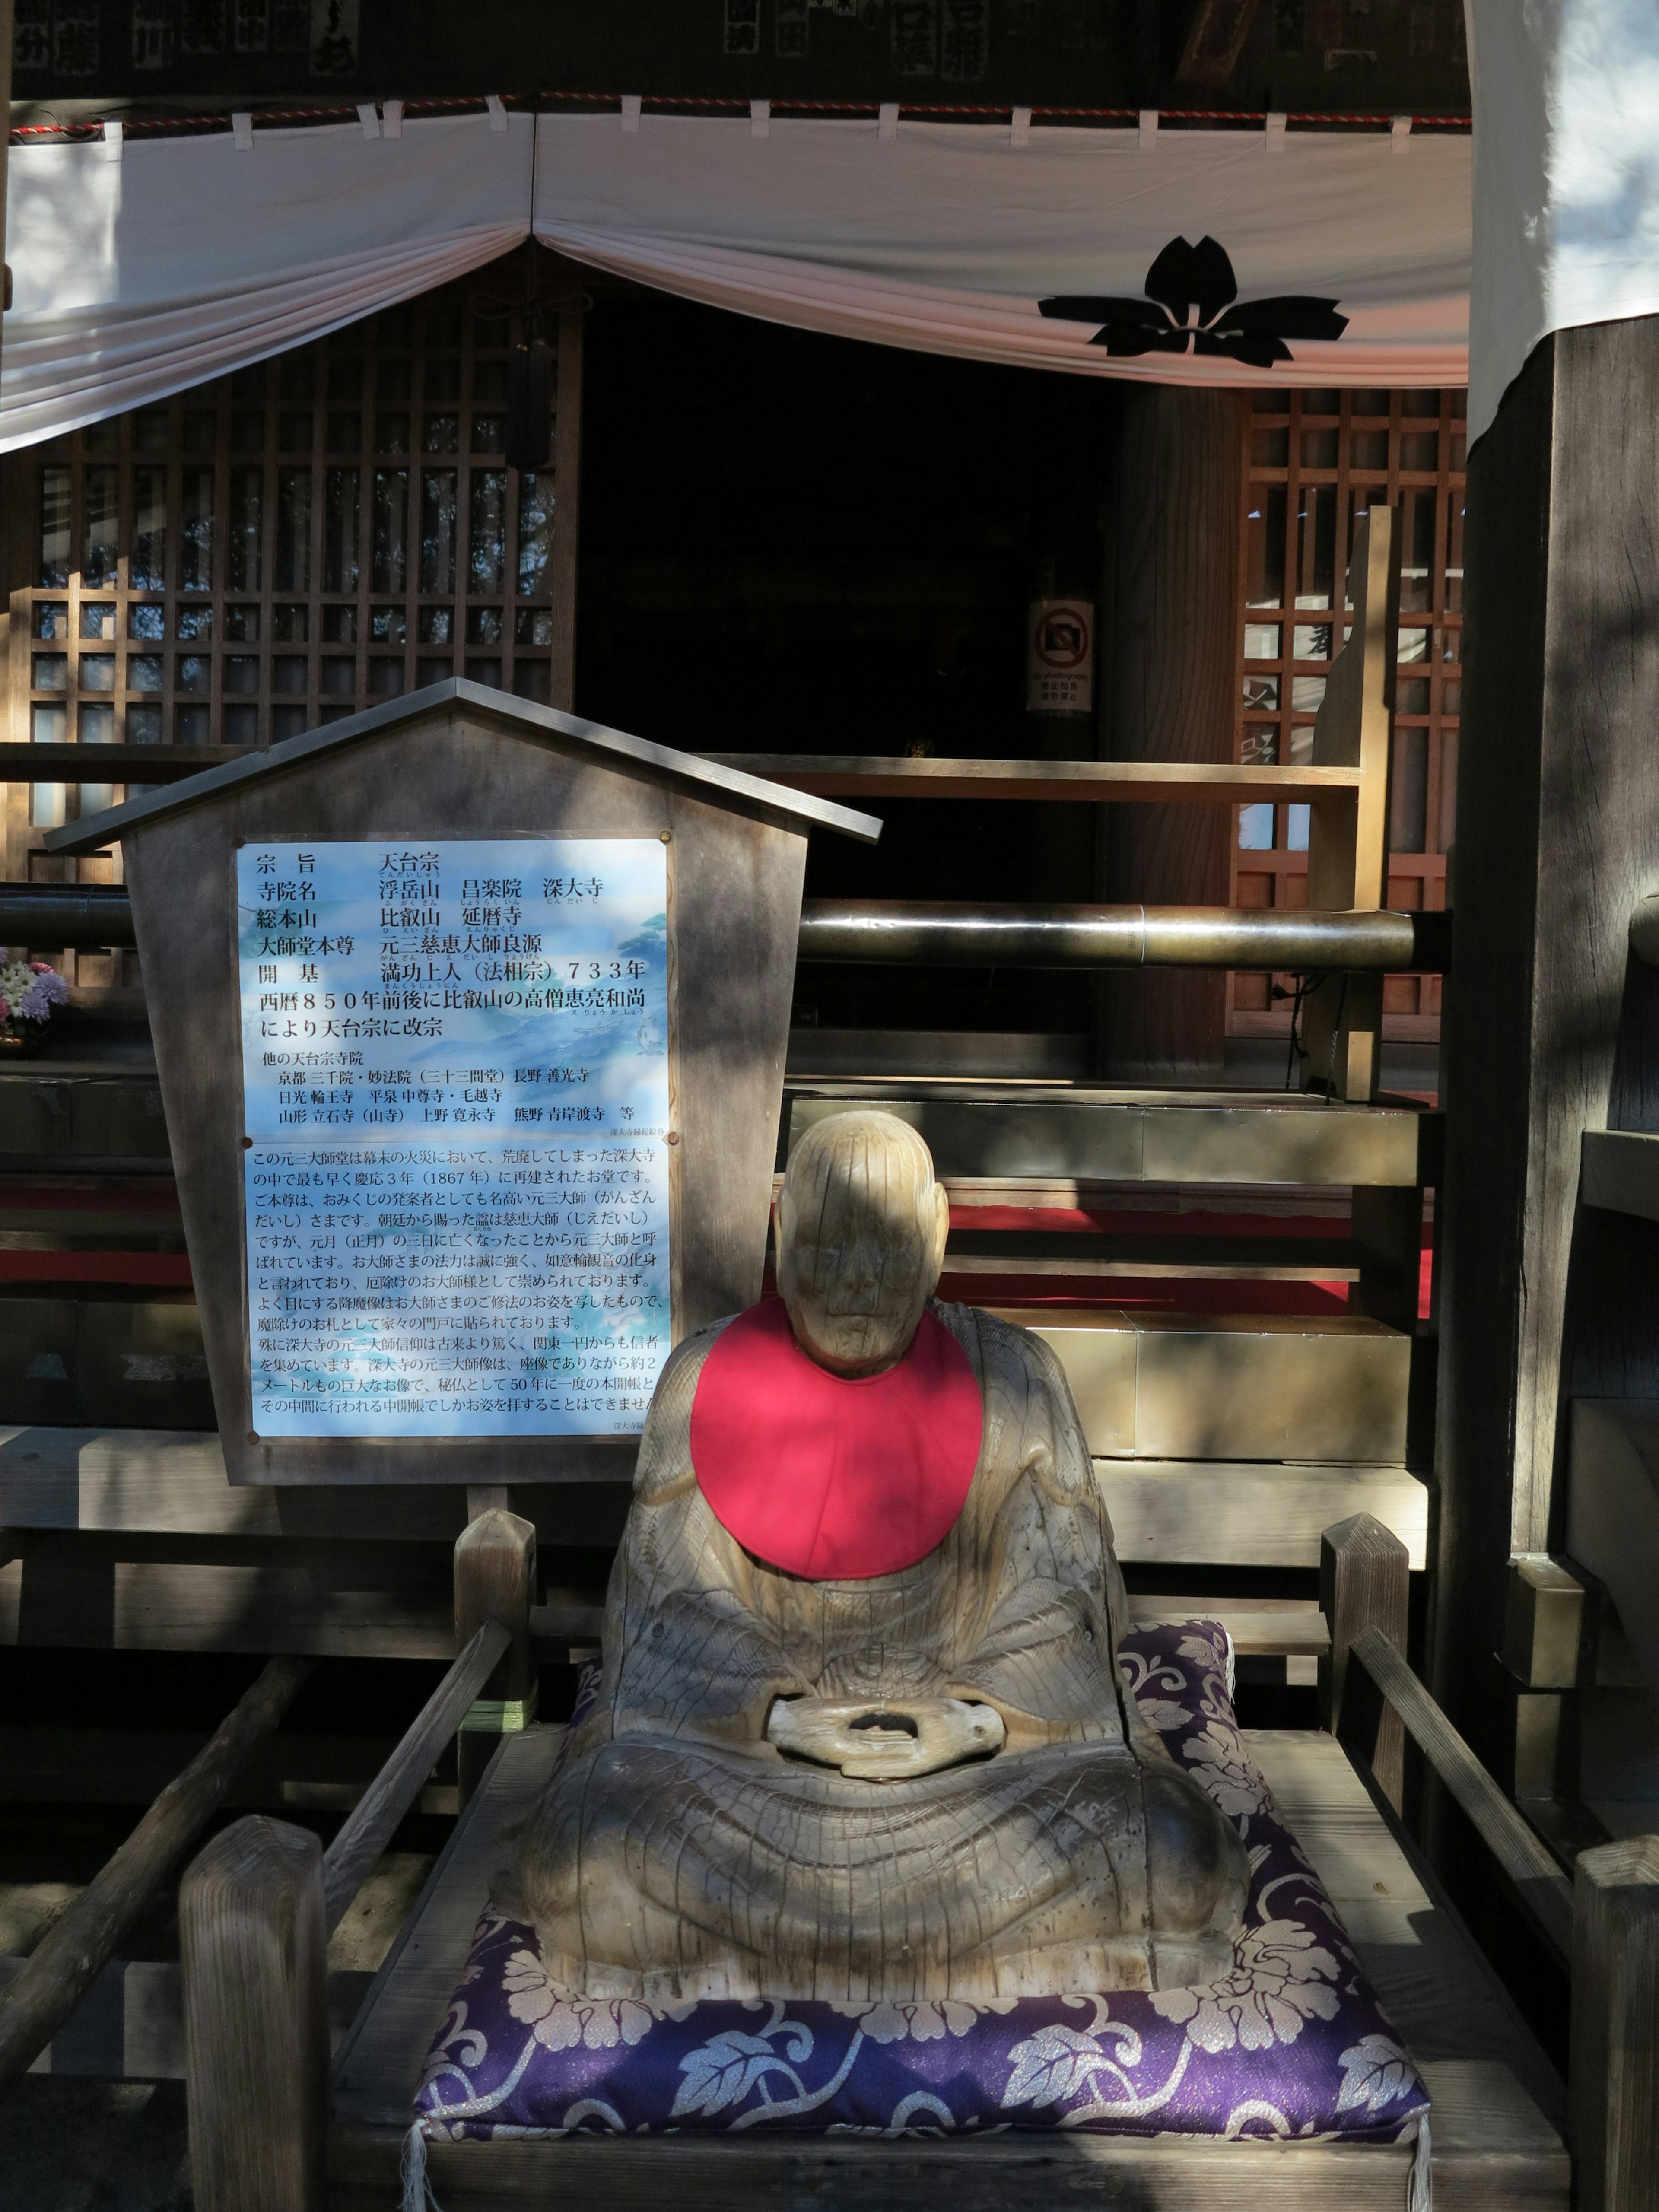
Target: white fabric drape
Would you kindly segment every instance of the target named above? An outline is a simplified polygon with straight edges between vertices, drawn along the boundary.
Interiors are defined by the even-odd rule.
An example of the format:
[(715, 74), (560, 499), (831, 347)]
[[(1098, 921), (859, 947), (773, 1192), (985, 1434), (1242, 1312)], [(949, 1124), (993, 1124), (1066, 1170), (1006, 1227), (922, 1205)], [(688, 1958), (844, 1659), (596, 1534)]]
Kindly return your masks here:
[[(900, 122), (890, 140), (871, 120), (773, 118), (761, 137), (748, 121), (643, 114), (630, 132), (614, 114), (543, 117), (537, 161), (537, 234), (575, 258), (705, 302), (815, 330), (1015, 365), (1200, 384), (1434, 385), (1462, 383), (1467, 372), (1470, 145), (1466, 137), (1415, 137), (1398, 154), (1388, 135), (1294, 132), (1273, 143), (1261, 130), (1156, 132), (1036, 126), (1018, 147), (1006, 127)], [(1348, 324), (1340, 340), (1292, 342), (1293, 361), (1268, 371), (1226, 359), (1160, 351), (1121, 360), (1091, 343), (1097, 324), (1045, 319), (1036, 303), (1046, 295), (1141, 296), (1151, 263), (1172, 240), (1216, 239), (1232, 261), (1241, 301), (1309, 294), (1332, 300)]]
[(460, 275), (512, 247), (527, 235), (532, 136), (532, 118), (514, 115), (501, 134), (482, 115), (406, 122), (400, 138), (367, 140), (361, 127), (258, 131), (248, 152), (226, 135), (126, 143), (118, 161), (100, 142), (13, 149), (9, 159), (7, 250), (15, 287), (0, 359), (0, 450), (9, 450), (163, 397), (292, 346)]
[[(775, 119), (758, 136), (747, 120), (643, 115), (629, 131), (616, 113), (528, 117), (405, 119), (400, 137), (367, 139), (359, 126), (256, 130), (251, 151), (225, 135), (130, 142), (17, 148), (11, 157), (7, 248), (16, 285), (0, 368), (0, 451), (26, 445), (171, 393), (313, 337), (487, 262), (527, 235), (534, 152), (537, 234), (575, 258), (702, 301), (806, 328), (1003, 363), (1200, 384), (1435, 385), (1464, 380), (1469, 277), (1469, 145), (1466, 138), (1368, 135), (1034, 128), (1018, 147), (1006, 126), (902, 123), (886, 138), (873, 119)], [(1098, 319), (1045, 317), (1038, 303), (1048, 295), (1102, 295), (1145, 307), (1151, 264), (1172, 241), (1208, 239), (1225, 250), (1242, 303), (1314, 295), (1347, 319), (1340, 338), (1289, 338), (1291, 359), (1268, 368), (1188, 346), (1116, 358), (1093, 343)]]
[(1504, 392), (1540, 339), (1553, 330), (1659, 313), (1659, 15), (1649, 0), (1471, 0), (1475, 103), (1474, 231), (1478, 252), (1473, 291), (1469, 428), (1472, 438), (1489, 424)]

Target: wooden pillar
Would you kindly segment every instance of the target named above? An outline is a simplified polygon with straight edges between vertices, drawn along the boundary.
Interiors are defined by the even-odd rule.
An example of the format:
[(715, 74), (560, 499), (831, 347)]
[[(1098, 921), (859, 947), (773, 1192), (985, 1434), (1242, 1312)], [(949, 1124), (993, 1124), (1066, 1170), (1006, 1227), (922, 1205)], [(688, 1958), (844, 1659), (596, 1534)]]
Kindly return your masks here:
[(1570, 2072), (1570, 2115), (1576, 2212), (1659, 2212), (1659, 1837), (1647, 1836), (1608, 1843), (1580, 1854), (1575, 1869)]
[[(1659, 695), (1659, 318), (1641, 318), (1559, 332), (1538, 345), (1470, 455), (1465, 672), (1459, 754), (1455, 964), (1446, 991), (1442, 1085), (1449, 1121), (1440, 1226), (1439, 1540), (1431, 1676), (1437, 1698), (1488, 1765), (1502, 1756), (1498, 1650), (1511, 1553), (1546, 1552), (1559, 1534), (1567, 1420), (1569, 1271), (1573, 1254), (1582, 1132), (1607, 1126), (1632, 907), (1659, 882), (1659, 776), (1655, 775), (1653, 702)], [(1598, 1395), (1616, 1395), (1655, 1353), (1634, 1273), (1618, 1285), (1593, 1372)], [(1652, 1098), (1626, 1103), (1626, 1127), (1656, 1127)]]
[(179, 1894), (192, 2197), (198, 2212), (324, 2212), (330, 2046), (321, 1846), (314, 1834), (263, 1816), (248, 1816), (217, 1835), (186, 1869)]
[[(1237, 698), (1244, 397), (1237, 393), (1149, 385), (1123, 391), (1102, 622), (1102, 754), (1117, 759), (1230, 763), (1233, 757)], [(1103, 980), (1103, 1072), (1116, 1079), (1166, 1083), (1219, 1080), (1223, 1055), (1226, 977), (1220, 971), (1150, 971)], [(1104, 898), (1160, 904), (1229, 904), (1236, 817), (1231, 806), (1133, 805), (1104, 808)]]
[[(1314, 732), (1313, 764), (1358, 769), (1360, 787), (1351, 796), (1314, 802), (1310, 811), (1307, 903), (1313, 910), (1376, 909), (1387, 906), (1389, 830), (1400, 586), (1395, 514), (1377, 507), (1356, 524), (1345, 590), (1352, 616), (1350, 638), (1337, 648)], [(1330, 975), (1309, 988), (1303, 1005), (1304, 1086), (1353, 1103), (1374, 1101), (1380, 1084), (1383, 977), (1379, 974)]]
[(458, 1779), (462, 1805), (470, 1798), (504, 1730), (521, 1729), (534, 1715), (537, 1678), (529, 1638), (529, 1617), (536, 1587), (536, 1532), (532, 1523), (494, 1506), (472, 1520), (457, 1540), (454, 1550), (455, 1647), (459, 1653), (485, 1620), (496, 1620), (509, 1632), (514, 1643), (463, 1722), (457, 1741)]
[(1321, 1604), (1330, 1632), (1330, 1649), (1319, 1662), (1319, 1693), (1322, 1725), (1352, 1741), (1357, 1731), (1364, 1739), (1358, 1746), (1378, 1786), (1397, 1812), (1402, 1802), (1404, 1735), (1400, 1716), (1358, 1669), (1351, 1684), (1348, 1659), (1352, 1645), (1364, 1631), (1374, 1626), (1404, 1656), (1407, 1647), (1409, 1593), (1408, 1547), (1370, 1514), (1360, 1513), (1322, 1532), (1321, 1546)]
[(578, 563), (585, 310), (563, 311), (559, 317), (554, 447), (555, 515), (551, 562), (553, 635), (550, 681), (550, 705), (568, 712), (574, 711)]

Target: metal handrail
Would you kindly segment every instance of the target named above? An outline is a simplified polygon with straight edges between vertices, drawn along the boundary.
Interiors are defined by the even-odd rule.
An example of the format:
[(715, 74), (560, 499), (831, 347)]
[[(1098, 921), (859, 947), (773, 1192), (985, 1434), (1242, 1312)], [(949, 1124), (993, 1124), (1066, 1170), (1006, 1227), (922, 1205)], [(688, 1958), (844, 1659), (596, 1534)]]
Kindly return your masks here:
[(1276, 971), (1363, 970), (1388, 973), (1443, 972), (1449, 966), (1450, 916), (1445, 913), (1328, 912), (1197, 907), (986, 905), (810, 900), (802, 906), (799, 957), (804, 962), (1097, 969), (1151, 967), (1204, 967)]
[[(1346, 912), (1183, 907), (987, 904), (811, 899), (802, 904), (798, 957), (803, 963), (1094, 969), (1190, 967), (1290, 972), (1337, 971), (1443, 973), (1450, 965), (1450, 915), (1443, 913)], [(51, 948), (135, 945), (131, 906), (125, 887), (0, 884), (0, 944)]]

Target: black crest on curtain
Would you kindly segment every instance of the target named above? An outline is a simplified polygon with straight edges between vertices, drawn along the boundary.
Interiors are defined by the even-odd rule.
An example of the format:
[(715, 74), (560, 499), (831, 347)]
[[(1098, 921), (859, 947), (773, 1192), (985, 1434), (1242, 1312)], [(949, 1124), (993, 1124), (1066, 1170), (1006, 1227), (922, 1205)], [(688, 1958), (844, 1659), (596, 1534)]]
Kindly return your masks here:
[[(1348, 324), (1333, 300), (1310, 295), (1285, 295), (1237, 303), (1237, 284), (1230, 257), (1215, 240), (1206, 235), (1195, 246), (1179, 237), (1163, 248), (1146, 273), (1145, 299), (1088, 295), (1054, 295), (1038, 301), (1042, 316), (1100, 325), (1091, 341), (1115, 357), (1157, 352), (1226, 357), (1261, 369), (1293, 358), (1287, 340), (1336, 340)], [(1196, 305), (1196, 324), (1188, 323)]]

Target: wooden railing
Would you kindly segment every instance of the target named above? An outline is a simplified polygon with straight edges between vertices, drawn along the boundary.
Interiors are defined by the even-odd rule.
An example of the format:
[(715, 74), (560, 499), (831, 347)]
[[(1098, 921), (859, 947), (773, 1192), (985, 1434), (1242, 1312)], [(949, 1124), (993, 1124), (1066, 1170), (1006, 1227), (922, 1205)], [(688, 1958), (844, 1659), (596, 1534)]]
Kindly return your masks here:
[(535, 1583), (536, 1533), (531, 1523), (495, 1507), (473, 1520), (455, 1544), (455, 1620), (466, 1644), (325, 1854), (312, 1832), (261, 1815), (246, 1817), (216, 1836), (185, 1870), (179, 1899), (193, 2199), (200, 2212), (245, 2212), (254, 2204), (282, 2212), (322, 2212), (328, 2096), (327, 1940), (418, 1795), (441, 1747), (456, 1730), (464, 1796), (483, 1764), (467, 1758), (469, 1740), (523, 1720), (531, 1673), (530, 1613)]
[(85, 1996), (171, 1865), (204, 1828), (248, 1751), (274, 1729), (312, 1668), (309, 1659), (280, 1657), (271, 1660), (199, 1754), (161, 1792), (135, 1830), (46, 1936), (0, 1999), (0, 2091), (22, 2075)]
[[(1578, 1854), (1571, 1882), (1412, 1670), (1403, 1652), (1403, 1618), (1389, 1596), (1370, 1604), (1352, 1597), (1340, 1620), (1332, 1621), (1331, 1673), (1344, 1683), (1331, 1723), (1356, 1764), (1370, 1767), (1381, 1793), (1398, 1806), (1397, 1783), (1388, 1753), (1387, 1723), (1405, 1729), (1474, 1826), (1551, 1952), (1571, 1972), (1571, 2008), (1568, 2105), (1570, 2140), (1575, 2163), (1574, 2212), (1650, 2212), (1659, 2199), (1659, 1835), (1615, 1840)], [(1399, 1540), (1367, 1516), (1358, 1516), (1330, 1536), (1334, 1558), (1352, 1553), (1358, 1537), (1372, 1559), (1387, 1559)], [(1382, 1773), (1371, 1763), (1380, 1743)]]

